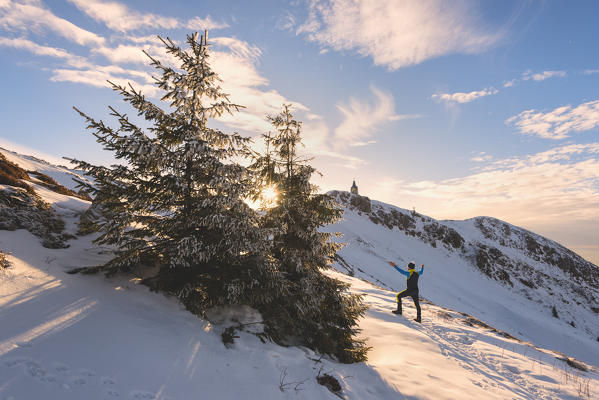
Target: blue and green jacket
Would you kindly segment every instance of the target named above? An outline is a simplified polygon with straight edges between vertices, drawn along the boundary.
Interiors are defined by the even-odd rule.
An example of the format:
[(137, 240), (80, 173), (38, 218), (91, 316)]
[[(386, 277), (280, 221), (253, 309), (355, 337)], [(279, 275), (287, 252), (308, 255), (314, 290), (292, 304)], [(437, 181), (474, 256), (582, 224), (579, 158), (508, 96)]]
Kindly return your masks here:
[(399, 272), (407, 277), (407, 290), (414, 290), (418, 291), (418, 278), (423, 275), (424, 267), (421, 267), (420, 271), (416, 273), (415, 269), (406, 271), (401, 269), (397, 266), (393, 267)]

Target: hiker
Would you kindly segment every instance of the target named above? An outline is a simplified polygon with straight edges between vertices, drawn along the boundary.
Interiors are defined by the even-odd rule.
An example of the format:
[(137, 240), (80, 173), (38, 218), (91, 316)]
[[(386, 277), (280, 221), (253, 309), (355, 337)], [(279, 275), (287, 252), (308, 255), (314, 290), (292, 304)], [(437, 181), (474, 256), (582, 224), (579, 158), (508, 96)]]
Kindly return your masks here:
[(402, 298), (408, 296), (412, 298), (417, 311), (417, 316), (414, 320), (419, 323), (421, 323), (421, 309), (419, 303), (419, 298), (418, 279), (423, 274), (424, 266), (423, 263), (419, 272), (415, 271), (415, 262), (409, 262), (407, 266), (408, 270), (407, 271), (400, 269), (394, 262), (390, 261), (388, 263), (392, 266), (399, 272), (407, 277), (407, 289), (397, 294), (397, 309), (392, 311), (393, 313), (401, 315), (402, 313)]

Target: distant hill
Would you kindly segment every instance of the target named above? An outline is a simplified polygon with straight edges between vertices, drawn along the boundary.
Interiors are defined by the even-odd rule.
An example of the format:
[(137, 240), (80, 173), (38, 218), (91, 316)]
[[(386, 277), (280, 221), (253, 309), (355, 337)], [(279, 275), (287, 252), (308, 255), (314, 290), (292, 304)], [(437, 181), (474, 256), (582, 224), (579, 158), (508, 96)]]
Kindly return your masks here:
[[(399, 266), (413, 259), (417, 265), (425, 264), (425, 273), (421, 280), (421, 296), (439, 305), (469, 313), (517, 337), (588, 359), (599, 359), (599, 268), (558, 243), (529, 231), (491, 217), (479, 217), (462, 221), (439, 221), (415, 212), (342, 191), (331, 191), (345, 211), (343, 220), (326, 229), (344, 234), (340, 241), (347, 245), (340, 251), (337, 264), (338, 269), (381, 286), (398, 290), (405, 288), (403, 277), (387, 265), (387, 260), (394, 260)], [(579, 346), (580, 342), (594, 343), (595, 351), (591, 356), (585, 347)]]

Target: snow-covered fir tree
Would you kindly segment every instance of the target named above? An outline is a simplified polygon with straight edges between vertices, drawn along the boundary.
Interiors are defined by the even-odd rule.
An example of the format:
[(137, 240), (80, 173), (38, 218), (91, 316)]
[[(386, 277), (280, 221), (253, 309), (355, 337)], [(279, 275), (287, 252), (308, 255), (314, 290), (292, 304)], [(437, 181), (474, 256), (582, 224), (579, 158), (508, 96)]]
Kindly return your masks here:
[(114, 129), (78, 110), (87, 121), (88, 127), (105, 149), (112, 151), (121, 164), (108, 167), (92, 165), (84, 161), (74, 160), (78, 166), (93, 178), (94, 186), (79, 182), (94, 198), (94, 213), (106, 216), (91, 222), (92, 228), (102, 233), (95, 243), (115, 245), (120, 249), (116, 257), (97, 269), (110, 273), (146, 266), (159, 268), (157, 275), (146, 281), (151, 287), (178, 296), (191, 311), (201, 315), (212, 306), (230, 304), (249, 304), (255, 307), (268, 303), (287, 292), (273, 261), (268, 258), (268, 230), (259, 225), (259, 216), (244, 201), (249, 195), (251, 184), (248, 170), (234, 161), (248, 155), (248, 139), (236, 133), (227, 133), (209, 126), (209, 121), (226, 113), (234, 113), (240, 107), (231, 102), (219, 85), (220, 80), (209, 64), (209, 49), (206, 37), (195, 34), (187, 37), (188, 49), (183, 50), (169, 39), (162, 39), (167, 51), (180, 64), (173, 68), (150, 56), (151, 64), (160, 72), (155, 84), (165, 93), (161, 100), (171, 104), (165, 110), (147, 99), (131, 86), (111, 85), (151, 126), (145, 130), (135, 124), (124, 114), (110, 107), (111, 114), (118, 119), (119, 127)]
[(261, 309), (264, 318), (270, 322), (267, 326), (267, 334), (283, 342), (290, 337), (295, 337), (300, 343), (323, 353), (334, 355), (342, 362), (364, 361), (368, 349), (358, 336), (357, 319), (367, 310), (360, 295), (350, 294), (347, 285), (323, 273), (330, 265), (340, 245), (331, 241), (331, 234), (320, 232), (319, 228), (336, 221), (341, 217), (342, 212), (330, 195), (317, 193), (317, 188), (309, 182), (315, 170), (305, 159), (298, 155), (298, 148), (301, 144), (301, 123), (293, 119), (289, 106), (285, 106), (281, 114), (268, 118), (274, 128), (274, 135), (264, 136), (267, 152), (252, 165), (263, 185), (273, 185), (278, 194), (276, 205), (264, 210), (263, 223), (266, 228), (275, 230), (272, 240), (272, 256), (285, 276), (288, 293)]

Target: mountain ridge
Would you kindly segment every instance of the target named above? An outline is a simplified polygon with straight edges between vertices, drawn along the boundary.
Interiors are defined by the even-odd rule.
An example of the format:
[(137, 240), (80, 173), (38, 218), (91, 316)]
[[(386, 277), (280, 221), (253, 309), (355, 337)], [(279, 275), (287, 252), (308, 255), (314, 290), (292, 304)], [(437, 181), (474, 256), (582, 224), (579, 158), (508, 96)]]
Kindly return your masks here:
[[(393, 288), (390, 282), (401, 281), (385, 266), (386, 260), (405, 262), (415, 260), (416, 264), (434, 264), (432, 269), (427, 267), (421, 282), (421, 295), (439, 305), (468, 313), (522, 339), (534, 341), (543, 338), (542, 326), (546, 323), (555, 327), (555, 336), (561, 336), (563, 327), (572, 334), (570, 340), (599, 341), (599, 268), (557, 242), (527, 230), (492, 217), (476, 217), (462, 221), (439, 220), (395, 206), (343, 191), (330, 191), (344, 210), (344, 219), (326, 229), (344, 234), (340, 241), (349, 244), (339, 252), (336, 264), (338, 269), (358, 276), (380, 286)], [(517, 322), (526, 320), (528, 313), (534, 313), (538, 326), (524, 328)], [(492, 311), (512, 316), (513, 321), (493, 321)], [(485, 299), (481, 292), (496, 292), (496, 299)], [(464, 303), (463, 297), (482, 298), (477, 302)], [(503, 304), (511, 304), (506, 308), (521, 308), (502, 311)], [(431, 294), (431, 279), (436, 290)], [(568, 344), (561, 351), (575, 347)]]

